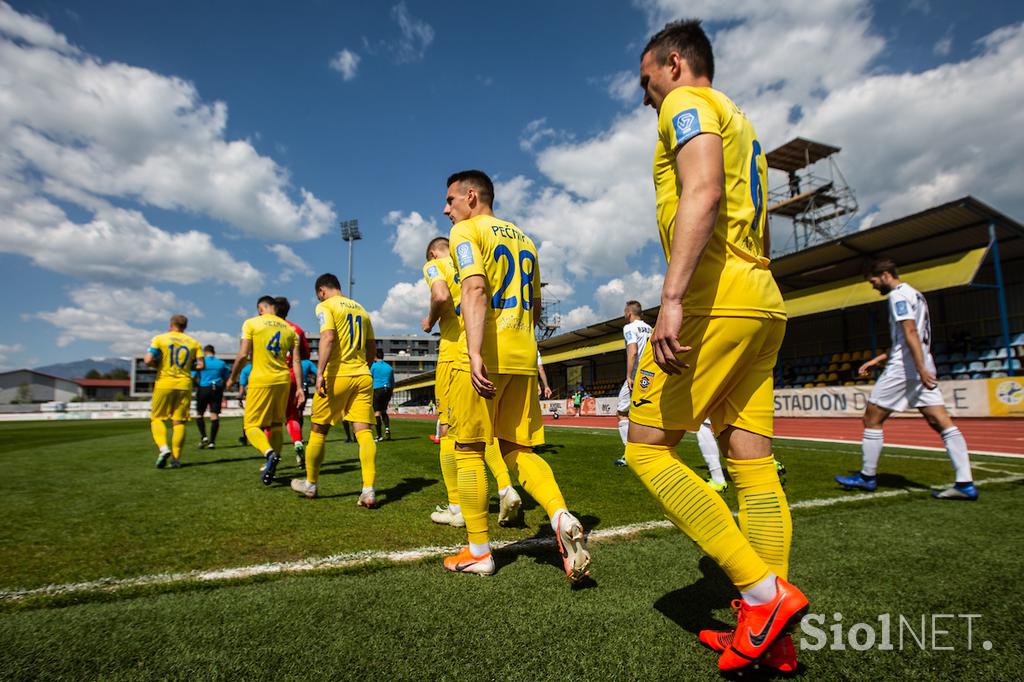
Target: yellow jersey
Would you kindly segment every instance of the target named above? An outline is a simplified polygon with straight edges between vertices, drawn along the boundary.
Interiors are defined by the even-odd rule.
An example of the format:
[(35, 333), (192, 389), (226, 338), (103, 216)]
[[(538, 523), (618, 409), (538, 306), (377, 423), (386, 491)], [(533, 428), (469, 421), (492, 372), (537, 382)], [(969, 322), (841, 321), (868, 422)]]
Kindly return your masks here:
[(325, 377), (370, 375), (365, 352), (366, 343), (373, 341), (374, 337), (371, 321), (367, 312), (357, 301), (338, 295), (319, 303), (315, 309), (320, 331), (332, 330), (336, 332), (336, 339), (324, 371)]
[(714, 231), (691, 280), (683, 302), (684, 312), (696, 315), (787, 318), (781, 294), (768, 267), (770, 261), (764, 251), (764, 237), (767, 226), (767, 164), (753, 125), (741, 110), (724, 94), (710, 87), (687, 87), (674, 89), (666, 96), (659, 113), (659, 139), (655, 150), (654, 173), (659, 231), (666, 259), (670, 257), (672, 238), (681, 190), (675, 156), (681, 146), (698, 134), (712, 134), (722, 138), (724, 167), (724, 187)]
[(443, 309), (439, 320), (440, 336), (438, 362), (456, 362), (461, 355), (466, 354), (465, 330), (460, 316), (461, 288), (460, 280), (450, 257), (428, 261), (422, 270), (429, 289), (435, 282), (443, 281), (450, 292), (452, 305)]
[(241, 338), (252, 341), (252, 367), (248, 384), (249, 388), (271, 386), (290, 383), (288, 356), (298, 342), (298, 338), (292, 327), (283, 319), (274, 315), (265, 314), (248, 319), (243, 323)]
[(191, 373), (201, 352), (200, 344), (196, 339), (182, 332), (169, 331), (154, 337), (151, 341), (148, 351), (158, 358), (157, 377), (154, 388), (176, 390), (192, 390), (192, 377)]
[[(480, 215), (454, 224), (448, 240), (453, 247), (453, 261), (461, 281), (473, 275), (484, 276), (487, 299), (482, 355), (488, 371), (502, 374), (536, 374), (537, 347), (534, 332), (533, 307), (540, 304), (540, 274), (537, 250), (532, 240), (515, 225), (488, 215)], [(458, 358), (456, 367), (469, 370), (468, 352)]]

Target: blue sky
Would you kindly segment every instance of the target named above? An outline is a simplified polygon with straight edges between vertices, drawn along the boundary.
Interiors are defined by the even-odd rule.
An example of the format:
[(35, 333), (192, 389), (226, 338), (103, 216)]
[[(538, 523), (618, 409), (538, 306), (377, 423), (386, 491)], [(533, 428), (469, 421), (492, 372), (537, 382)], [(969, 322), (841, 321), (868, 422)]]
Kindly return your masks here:
[(378, 333), (415, 333), (427, 299), (419, 271), (425, 239), (450, 227), (441, 210), (446, 174), (467, 167), (482, 167), (498, 181), (498, 214), (518, 222), (540, 245), (542, 267), (568, 328), (616, 315), (627, 297), (655, 306), (661, 271), (649, 167), (655, 132), (653, 114), (641, 108), (635, 70), (645, 38), (668, 18), (706, 16), (718, 59), (717, 85), (749, 112), (768, 150), (798, 134), (843, 146), (842, 167), (858, 195), (864, 226), (970, 193), (1021, 219), (1022, 161), (984, 119), (1003, 121), (1003, 131), (1024, 125), (1024, 12), (1014, 3), (888, 2), (829, 0), (778, 3), (653, 0), (643, 2), (481, 3), (263, 3), (15, 2), (0, 8), (0, 139), (0, 257), (0, 272), (19, 322), (0, 334), (0, 367), (30, 366), (85, 357), (138, 354), (171, 313), (184, 311), (199, 340), (233, 348), (240, 323), (265, 291), (297, 300), (292, 319), (312, 327), (312, 278), (327, 270), (345, 278), (346, 254), (336, 221), (358, 217), (365, 239), (356, 246), (355, 297), (373, 312)]

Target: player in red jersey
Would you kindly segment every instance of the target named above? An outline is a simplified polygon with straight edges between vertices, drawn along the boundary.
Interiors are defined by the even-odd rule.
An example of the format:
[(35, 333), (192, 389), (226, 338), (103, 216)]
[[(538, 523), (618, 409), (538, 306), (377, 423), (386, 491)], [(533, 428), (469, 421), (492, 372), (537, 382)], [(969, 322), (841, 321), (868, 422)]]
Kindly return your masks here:
[[(298, 404), (290, 400), (286, 419), (286, 428), (295, 449), (297, 466), (304, 466), (304, 452), (305, 448), (302, 437), (302, 425), (305, 402)], [(286, 319), (290, 309), (290, 303), (286, 297), (275, 297), (275, 305), (278, 316), (285, 320), (297, 334), (299, 341), (297, 345), (300, 355), (300, 360), (308, 360), (310, 356), (309, 344), (303, 329), (293, 321)], [(291, 393), (295, 392), (297, 379), (291, 368), (291, 357), (288, 358), (291, 386)]]

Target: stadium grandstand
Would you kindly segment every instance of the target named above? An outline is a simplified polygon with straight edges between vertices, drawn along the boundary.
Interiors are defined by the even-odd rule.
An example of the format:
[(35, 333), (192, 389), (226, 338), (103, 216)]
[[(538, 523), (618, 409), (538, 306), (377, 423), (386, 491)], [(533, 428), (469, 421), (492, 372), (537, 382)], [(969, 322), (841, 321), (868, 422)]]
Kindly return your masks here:
[[(771, 267), (783, 293), (789, 315), (787, 332), (776, 369), (776, 388), (814, 388), (871, 384), (875, 379), (856, 376), (860, 364), (888, 348), (889, 330), (885, 300), (865, 281), (864, 272), (871, 259), (886, 256), (897, 261), (903, 279), (925, 294), (932, 314), (933, 350), (940, 380), (981, 380), (1019, 375), (1024, 354), (1024, 226), (974, 198), (967, 196), (887, 223), (825, 241), (775, 259)], [(620, 317), (547, 338), (539, 344), (548, 380), (557, 397), (566, 398), (581, 384), (592, 397), (616, 395), (623, 380), (625, 353)], [(396, 403), (425, 404), (432, 396), (433, 372), (427, 372), (396, 383)], [(656, 321), (658, 307), (644, 311), (649, 323)]]

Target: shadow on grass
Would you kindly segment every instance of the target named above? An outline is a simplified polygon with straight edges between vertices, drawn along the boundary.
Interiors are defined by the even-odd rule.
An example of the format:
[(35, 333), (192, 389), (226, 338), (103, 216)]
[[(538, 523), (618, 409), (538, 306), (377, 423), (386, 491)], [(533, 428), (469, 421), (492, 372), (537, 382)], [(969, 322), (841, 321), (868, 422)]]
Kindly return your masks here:
[(542, 455), (555, 453), (559, 450), (564, 449), (565, 445), (556, 443), (550, 443), (539, 445), (533, 447), (535, 453)]
[[(876, 478), (878, 488), (928, 490), (932, 487), (916, 481), (911, 480), (900, 474), (884, 473), (879, 473)], [(847, 490), (843, 486), (837, 483), (840, 489)], [(850, 471), (851, 476), (859, 472), (854, 471)]]
[[(496, 571), (515, 562), (521, 556), (532, 558), (538, 565), (549, 565), (555, 568), (564, 576), (564, 568), (554, 532), (549, 523), (545, 522), (532, 537), (515, 542), (494, 551)], [(585, 516), (572, 512), (577, 516), (587, 531), (591, 530), (600, 524), (600, 518), (593, 516)], [(588, 576), (572, 586), (572, 590), (589, 589), (597, 586), (597, 582)]]
[(417, 492), (438, 483), (438, 479), (418, 477), (405, 478), (398, 484), (390, 488), (377, 491), (377, 506), (382, 507), (400, 500), (404, 497)]
[(711, 559), (705, 556), (700, 559), (698, 566), (703, 575), (697, 581), (685, 587), (668, 593), (659, 598), (654, 605), (655, 609), (684, 629), (695, 635), (702, 629), (731, 630), (735, 625), (722, 622), (711, 614), (715, 610), (729, 607), (733, 599), (738, 598), (736, 590), (719, 566)]
[(229, 458), (227, 457), (214, 460), (196, 461), (189, 461), (183, 457), (182, 468), (194, 467), (219, 464), (233, 463), (245, 461), (263, 461), (266, 459), (254, 451), (252, 455), (248, 456)]

